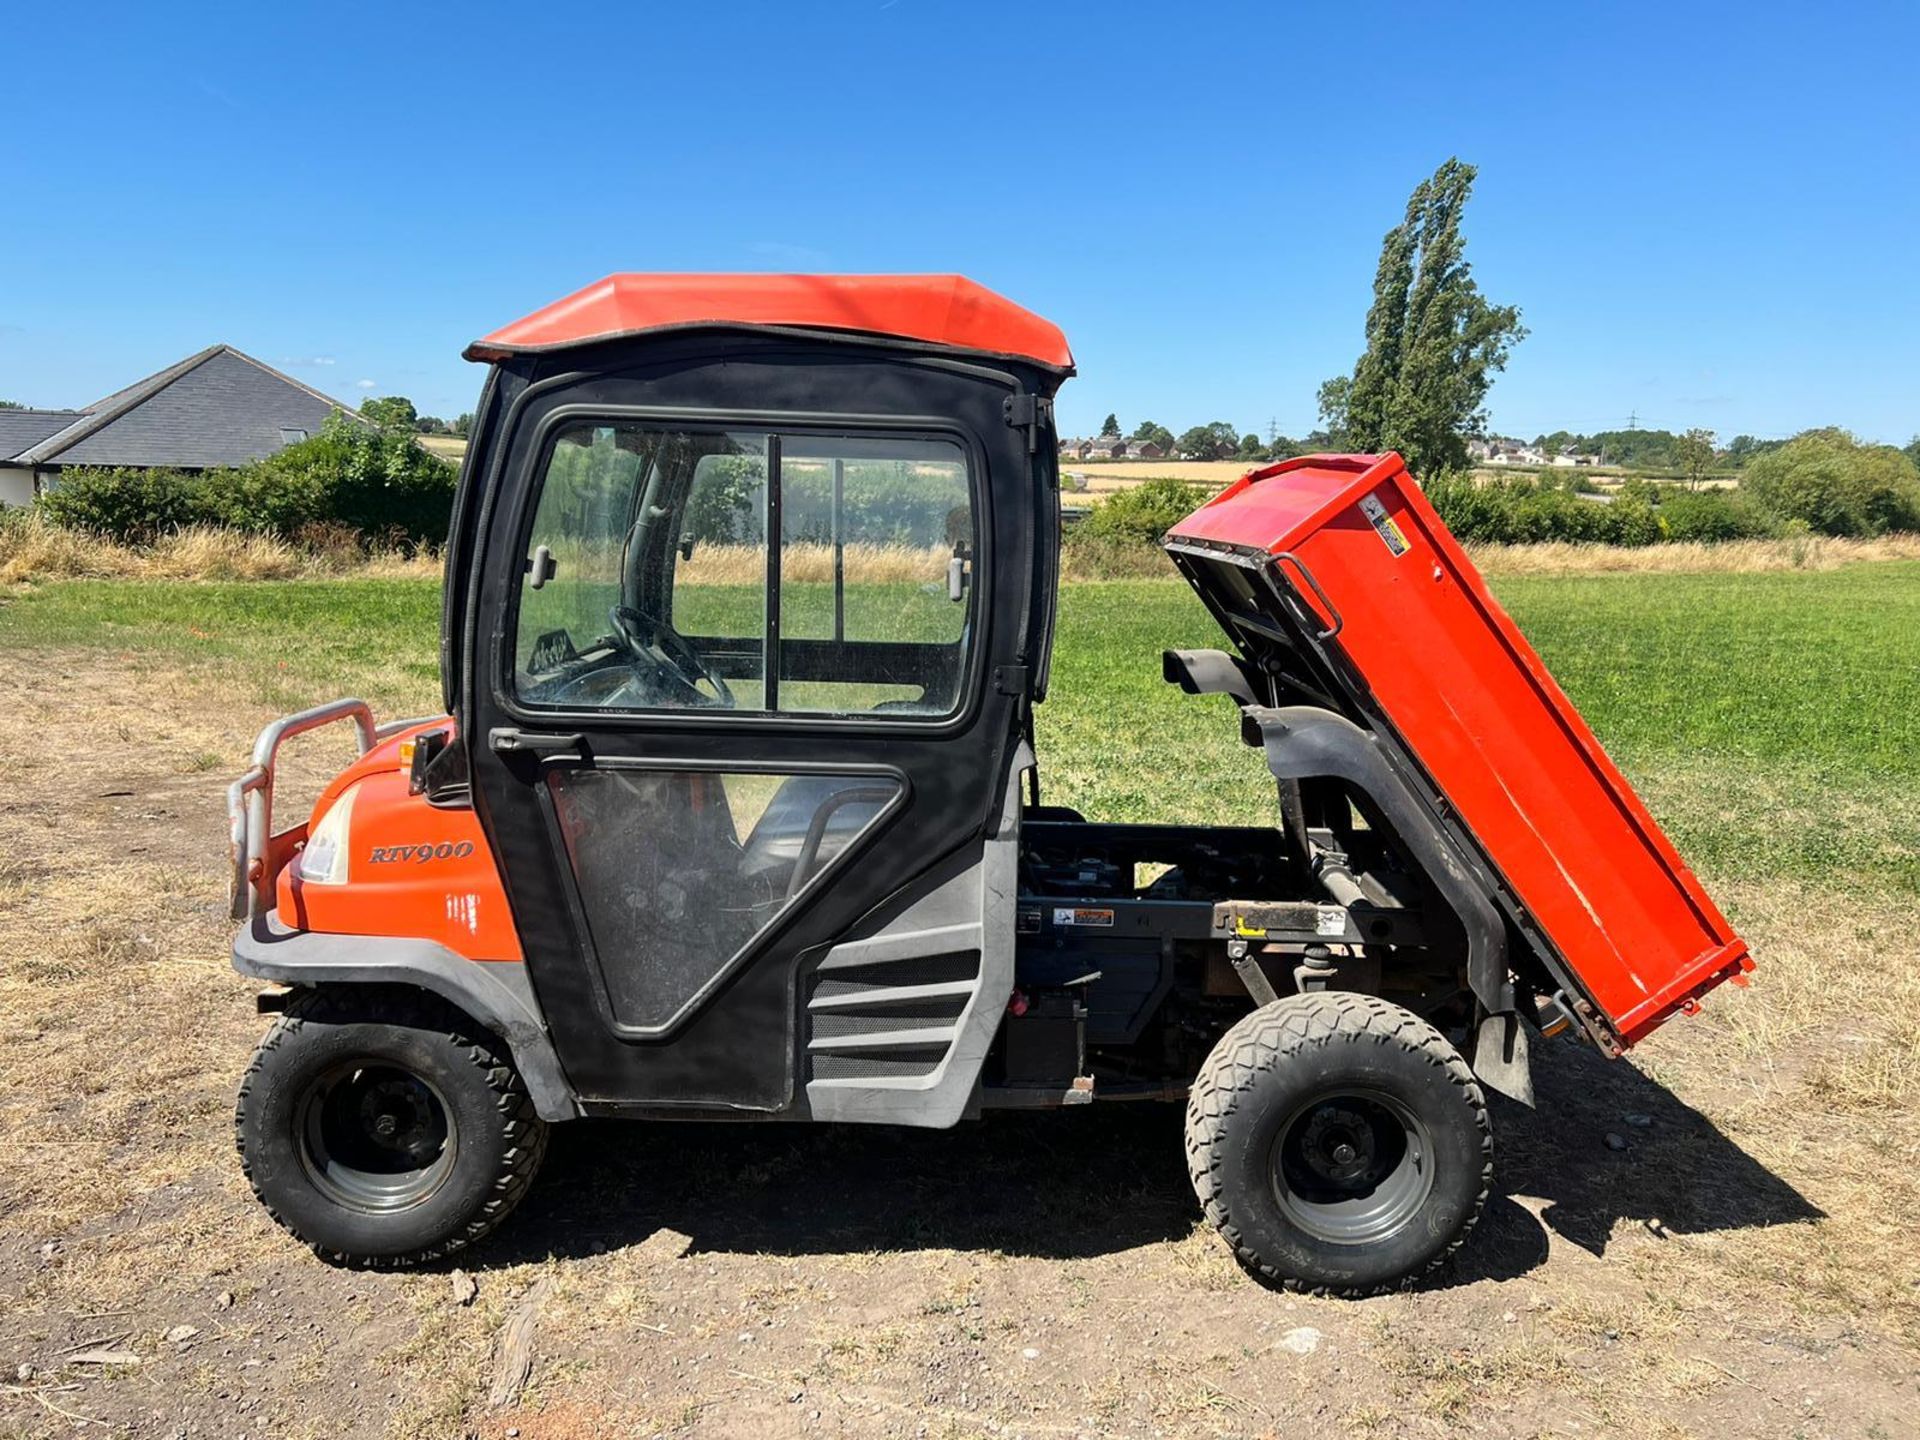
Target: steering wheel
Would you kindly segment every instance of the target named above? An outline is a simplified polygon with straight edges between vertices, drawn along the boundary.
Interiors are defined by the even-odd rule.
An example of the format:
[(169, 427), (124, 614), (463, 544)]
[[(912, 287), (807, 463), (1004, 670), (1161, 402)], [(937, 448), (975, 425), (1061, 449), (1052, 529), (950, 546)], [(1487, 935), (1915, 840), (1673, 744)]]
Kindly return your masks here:
[[(734, 708), (736, 701), (724, 677), (701, 657), (689, 642), (669, 625), (630, 605), (615, 605), (608, 613), (614, 636), (632, 658), (654, 667), (655, 677), (679, 705), (691, 708)], [(711, 697), (698, 688), (703, 681), (714, 691)]]

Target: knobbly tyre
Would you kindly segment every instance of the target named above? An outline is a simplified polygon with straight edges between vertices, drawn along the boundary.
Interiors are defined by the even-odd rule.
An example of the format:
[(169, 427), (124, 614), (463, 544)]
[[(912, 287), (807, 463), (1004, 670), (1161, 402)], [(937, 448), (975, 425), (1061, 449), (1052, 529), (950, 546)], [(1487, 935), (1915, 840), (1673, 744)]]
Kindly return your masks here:
[[(1165, 653), (1164, 678), (1195, 696), (1225, 696), (1275, 778), (1274, 823), (1256, 827), (1104, 823), (1042, 800), (1031, 718), (1048, 691), (1059, 534), (1053, 394), (1074, 368), (1063, 335), (1042, 318), (957, 277), (617, 276), (564, 299), (468, 347), (488, 369), (450, 523), (441, 645), (444, 714), (379, 728), (363, 703), (345, 699), (269, 725), (231, 796), (237, 969), (271, 983), (260, 1008), (278, 1015), (243, 1080), (235, 1119), (252, 1187), (282, 1224), (332, 1258), (370, 1265), (424, 1262), (483, 1238), (532, 1183), (550, 1124), (582, 1117), (733, 1118), (947, 1127), (995, 1108), (1185, 1099), (1187, 1157), (1200, 1202), (1246, 1266), (1284, 1285), (1360, 1295), (1416, 1278), (1460, 1246), (1484, 1204), (1493, 1172), (1487, 1089), (1530, 1101), (1533, 1038), (1565, 1031), (1614, 1057), (1752, 961), (1394, 456), (1312, 456), (1250, 473), (1174, 528), (1163, 544), (1232, 647)], [(275, 829), (275, 760), (288, 738), (333, 722), (355, 726), (361, 752), (299, 824)]]

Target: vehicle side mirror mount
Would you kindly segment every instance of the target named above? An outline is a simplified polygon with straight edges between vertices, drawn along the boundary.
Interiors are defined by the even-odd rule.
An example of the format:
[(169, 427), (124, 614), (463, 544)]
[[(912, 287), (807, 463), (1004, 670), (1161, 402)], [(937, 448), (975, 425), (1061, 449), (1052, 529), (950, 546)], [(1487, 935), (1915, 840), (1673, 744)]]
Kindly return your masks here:
[(694, 553), (695, 545), (695, 537), (690, 534), (684, 534), (680, 537), (677, 548), (682, 561), (690, 561)]
[(968, 561), (962, 547), (956, 547), (948, 565), (948, 596), (950, 601), (957, 603), (963, 601), (968, 584)]
[(554, 577), (557, 571), (557, 564), (548, 545), (542, 544), (536, 548), (526, 564), (530, 588), (538, 590)]

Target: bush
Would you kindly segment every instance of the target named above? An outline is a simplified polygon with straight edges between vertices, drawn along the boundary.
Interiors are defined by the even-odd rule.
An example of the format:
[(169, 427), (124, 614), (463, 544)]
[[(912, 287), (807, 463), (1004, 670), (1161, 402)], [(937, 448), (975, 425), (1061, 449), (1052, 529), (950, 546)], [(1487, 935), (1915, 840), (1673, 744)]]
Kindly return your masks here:
[(1198, 507), (1208, 495), (1206, 489), (1174, 479), (1158, 477), (1112, 495), (1091, 509), (1086, 518), (1076, 526), (1076, 534), (1084, 534), (1088, 541), (1121, 542), (1150, 545)]
[(35, 502), (47, 519), (60, 526), (127, 543), (150, 543), (163, 535), (203, 518), (202, 477), (177, 470), (152, 469), (69, 469), (62, 472), (54, 486)]
[(1633, 497), (1617, 496), (1608, 509), (1614, 537), (1609, 543), (1622, 546), (1638, 547), (1659, 543), (1664, 537), (1661, 517), (1647, 501)]
[(1482, 485), (1458, 473), (1439, 476), (1424, 491), (1456, 538), (1469, 543), (1514, 544), (1557, 542), (1638, 546), (1656, 543), (1662, 538), (1660, 521), (1646, 492), (1622, 493), (1609, 502), (1592, 499), (1552, 477), (1540, 479), (1504, 478)]
[(209, 474), (206, 489), (209, 520), (242, 529), (292, 536), (308, 525), (327, 523), (347, 526), (370, 538), (397, 539), (412, 543), (443, 538), (446, 533), (457, 475), (455, 466), (426, 452), (403, 430), (374, 430), (337, 414), (315, 436), (241, 469)]
[(1877, 536), (1894, 530), (1920, 530), (1920, 473), (1911, 459), (1893, 446), (1865, 445), (1843, 429), (1805, 431), (1779, 448), (1753, 458), (1741, 478), (1741, 490), (1779, 519), (1802, 521), (1815, 532), (1835, 536)]
[(178, 530), (199, 524), (291, 538), (321, 527), (336, 533), (343, 526), (366, 538), (416, 544), (445, 536), (457, 473), (454, 466), (422, 450), (404, 430), (378, 431), (336, 414), (315, 436), (247, 466), (195, 474), (170, 470), (67, 470), (37, 504), (50, 522), (127, 544), (149, 545)]
[(1715, 543), (1767, 536), (1778, 528), (1755, 506), (1750, 497), (1726, 490), (1690, 491), (1675, 488), (1665, 492), (1659, 502), (1659, 523), (1665, 539), (1677, 542)]

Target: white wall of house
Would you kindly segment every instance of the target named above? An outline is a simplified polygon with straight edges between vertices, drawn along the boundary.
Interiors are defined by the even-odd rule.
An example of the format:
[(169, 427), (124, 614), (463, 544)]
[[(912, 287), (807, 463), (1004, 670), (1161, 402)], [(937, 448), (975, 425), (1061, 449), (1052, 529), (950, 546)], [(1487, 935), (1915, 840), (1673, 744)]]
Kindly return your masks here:
[(34, 498), (33, 470), (27, 468), (0, 465), (0, 505), (20, 506), (30, 504)]

